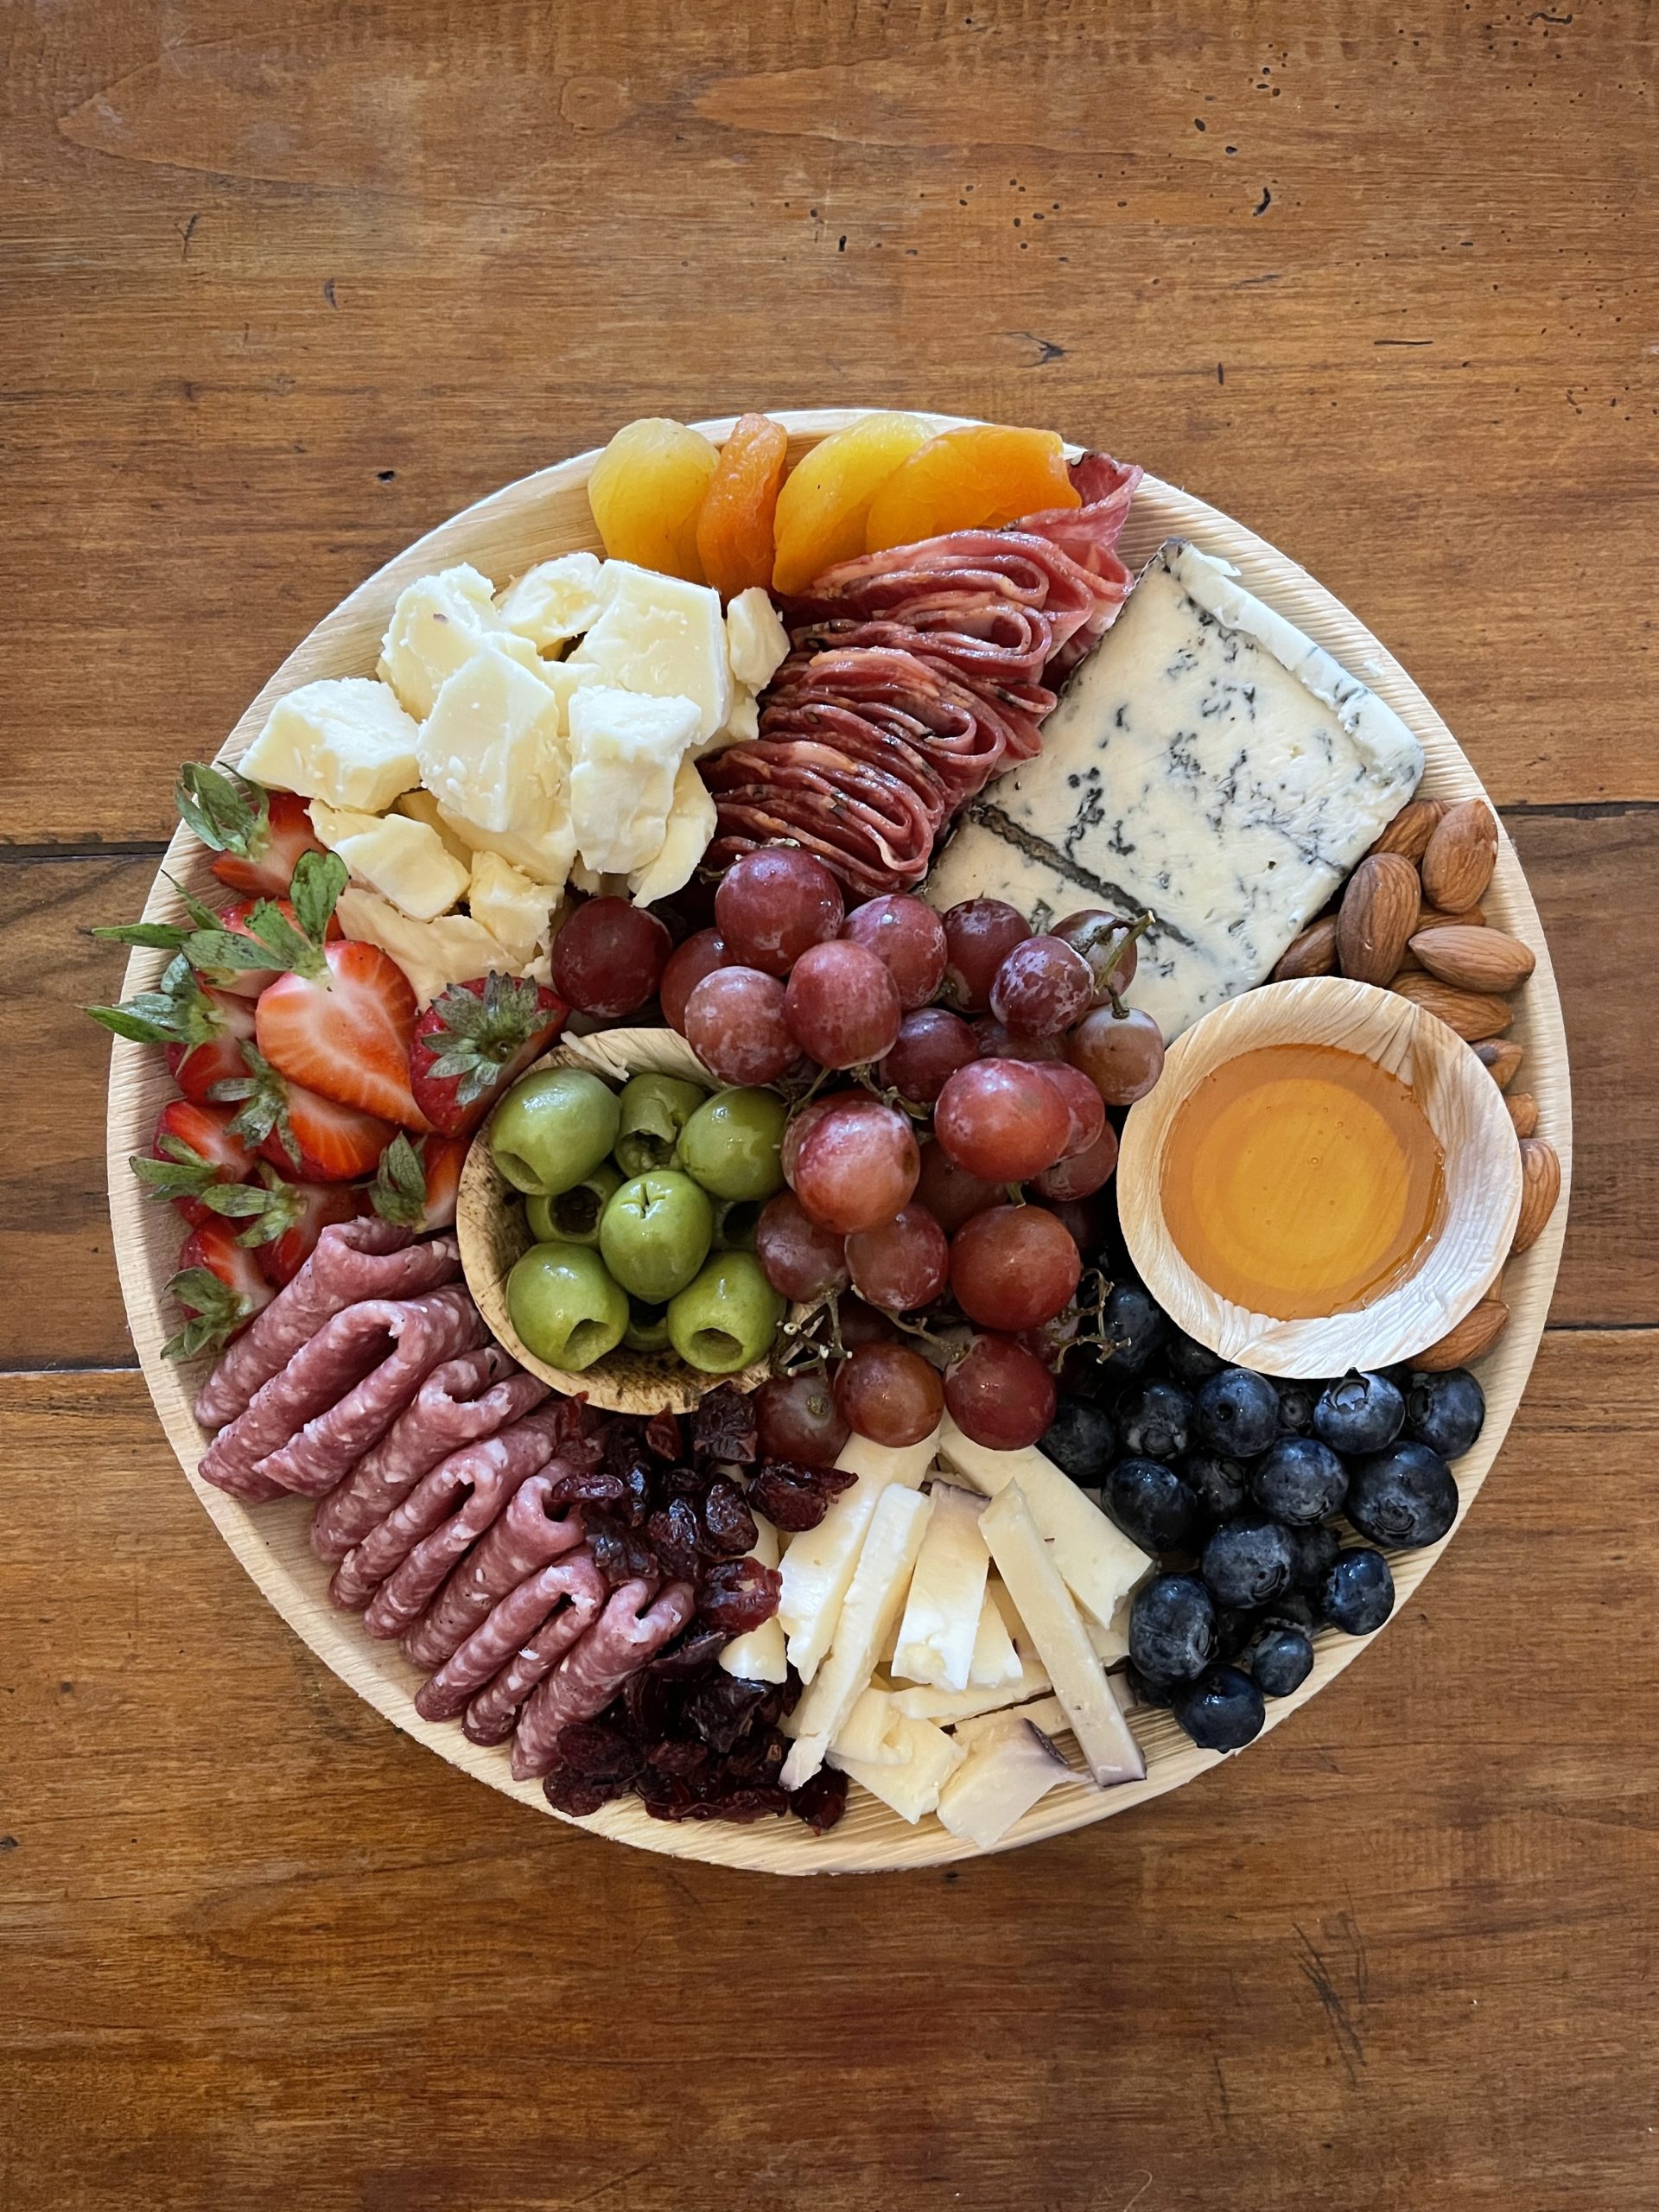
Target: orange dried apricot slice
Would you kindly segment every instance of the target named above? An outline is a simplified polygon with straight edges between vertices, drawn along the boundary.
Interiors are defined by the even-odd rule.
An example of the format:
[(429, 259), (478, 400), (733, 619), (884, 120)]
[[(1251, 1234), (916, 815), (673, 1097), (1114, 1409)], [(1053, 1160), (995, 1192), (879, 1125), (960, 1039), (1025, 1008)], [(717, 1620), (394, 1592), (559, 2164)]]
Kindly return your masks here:
[(719, 458), (716, 448), (700, 433), (669, 418), (640, 418), (620, 429), (594, 466), (588, 483), (588, 503), (608, 556), (696, 582), (704, 581), (696, 546), (696, 518)]
[(728, 599), (752, 587), (770, 585), (772, 569), (774, 514), (785, 467), (788, 435), (781, 425), (764, 415), (746, 414), (738, 420), (720, 453), (696, 519), (696, 546), (706, 581)]
[(780, 593), (798, 593), (827, 567), (864, 552), (867, 521), (872, 500), (895, 470), (930, 439), (926, 425), (913, 415), (880, 411), (829, 435), (805, 455), (785, 483), (776, 505), (773, 585)]
[(1083, 503), (1068, 474), (1060, 435), (1043, 430), (985, 424), (959, 428), (934, 437), (908, 457), (880, 489), (869, 506), (864, 550), (874, 552), (964, 529), (997, 527), (1040, 510), (1077, 507)]

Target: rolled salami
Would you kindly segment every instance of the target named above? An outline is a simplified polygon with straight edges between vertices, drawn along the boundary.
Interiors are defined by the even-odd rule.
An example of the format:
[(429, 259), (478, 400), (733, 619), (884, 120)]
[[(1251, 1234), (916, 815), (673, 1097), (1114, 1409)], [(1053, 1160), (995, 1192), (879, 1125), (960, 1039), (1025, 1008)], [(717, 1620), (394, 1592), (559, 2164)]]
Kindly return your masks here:
[(696, 1604), (694, 1587), (688, 1582), (669, 1583), (653, 1600), (648, 1582), (634, 1580), (614, 1589), (598, 1619), (531, 1694), (521, 1713), (512, 1741), (512, 1773), (521, 1780), (545, 1774), (552, 1768), (559, 1733), (573, 1722), (592, 1719), (607, 1706), (628, 1677), (675, 1637), (691, 1618)]
[(537, 1656), (549, 1670), (593, 1624), (606, 1599), (607, 1586), (588, 1552), (580, 1549), (556, 1562), (543, 1566), (496, 1600), (481, 1624), (459, 1645), (417, 1694), (415, 1705), (424, 1718), (433, 1720), (454, 1718), (493, 1680), (532, 1637), (537, 1642)]
[(548, 1503), (552, 1484), (575, 1466), (556, 1457), (545, 1470), (529, 1478), (515, 1491), (486, 1534), (455, 1567), (423, 1614), (404, 1636), (403, 1649), (413, 1663), (429, 1669), (441, 1667), (488, 1617), (496, 1604), (543, 1567), (574, 1548), (583, 1538), (580, 1509)]

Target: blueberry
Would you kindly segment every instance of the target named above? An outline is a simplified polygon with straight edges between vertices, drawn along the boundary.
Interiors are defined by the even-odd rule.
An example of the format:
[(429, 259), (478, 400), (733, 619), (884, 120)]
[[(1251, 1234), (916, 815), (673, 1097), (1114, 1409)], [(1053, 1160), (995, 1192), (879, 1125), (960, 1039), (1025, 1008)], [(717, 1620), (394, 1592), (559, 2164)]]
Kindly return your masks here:
[(1166, 1461), (1175, 1459), (1187, 1450), (1191, 1439), (1192, 1402), (1186, 1393), (1171, 1383), (1154, 1380), (1135, 1384), (1117, 1401), (1116, 1414), (1123, 1451), (1134, 1456)]
[(1314, 1526), (1341, 1508), (1349, 1486), (1348, 1472), (1336, 1453), (1326, 1445), (1312, 1437), (1293, 1435), (1280, 1439), (1257, 1463), (1251, 1474), (1251, 1494), (1265, 1513), (1287, 1524), (1296, 1527)]
[(1163, 1350), (1163, 1363), (1175, 1382), (1189, 1392), (1196, 1391), (1206, 1380), (1222, 1370), (1227, 1363), (1219, 1356), (1183, 1332), (1172, 1331)]
[(1307, 1595), (1299, 1591), (1293, 1590), (1273, 1599), (1263, 1610), (1260, 1618), (1263, 1624), (1298, 1629), (1311, 1637), (1319, 1623), (1314, 1605)]
[(1211, 1522), (1218, 1522), (1233, 1518), (1243, 1503), (1247, 1488), (1246, 1472), (1239, 1461), (1212, 1452), (1201, 1451), (1189, 1453), (1179, 1462), (1179, 1471), (1197, 1498), (1202, 1513)]
[(1324, 1619), (1343, 1632), (1357, 1636), (1368, 1634), (1382, 1626), (1393, 1609), (1395, 1592), (1390, 1569), (1382, 1553), (1368, 1548), (1351, 1548), (1343, 1552), (1327, 1576), (1319, 1596)]
[(1126, 1667), (1126, 1676), (1137, 1706), (1166, 1709), (1171, 1703), (1173, 1687), (1171, 1683), (1146, 1675), (1131, 1662)]
[(1290, 1533), (1274, 1520), (1247, 1516), (1227, 1522), (1211, 1536), (1203, 1551), (1201, 1568), (1204, 1580), (1222, 1606), (1260, 1607), (1290, 1589), (1296, 1554)]
[(1102, 1328), (1112, 1368), (1121, 1376), (1138, 1376), (1147, 1367), (1165, 1338), (1168, 1324), (1161, 1310), (1141, 1286), (1131, 1282), (1118, 1282), (1108, 1294), (1102, 1307)]
[(1279, 1422), (1281, 1434), (1306, 1435), (1312, 1429), (1318, 1386), (1296, 1380), (1280, 1380), (1275, 1385), (1279, 1403)]
[(1109, 1516), (1130, 1539), (1148, 1552), (1160, 1554), (1188, 1551), (1193, 1547), (1201, 1519), (1198, 1501), (1173, 1468), (1151, 1459), (1135, 1458), (1123, 1460), (1109, 1472), (1103, 1486), (1103, 1501)]
[(1405, 1400), (1395, 1382), (1382, 1374), (1353, 1372), (1326, 1385), (1313, 1410), (1313, 1433), (1335, 1451), (1355, 1453), (1382, 1451), (1397, 1438), (1405, 1419)]
[(1266, 1450), (1279, 1433), (1279, 1400), (1269, 1379), (1244, 1369), (1235, 1367), (1224, 1370), (1202, 1385), (1195, 1399), (1195, 1424), (1199, 1440), (1213, 1450), (1237, 1458), (1249, 1458)]
[(1484, 1422), (1486, 1404), (1479, 1382), (1466, 1370), (1456, 1369), (1440, 1372), (1412, 1371), (1407, 1386), (1405, 1407), (1407, 1433), (1413, 1440), (1424, 1444), (1449, 1461), (1470, 1449), (1479, 1436)]
[(1060, 1400), (1055, 1420), (1041, 1440), (1040, 1449), (1078, 1484), (1096, 1487), (1103, 1483), (1116, 1453), (1116, 1427), (1109, 1414), (1101, 1407), (1070, 1396)]
[(1312, 1642), (1300, 1629), (1271, 1623), (1262, 1630), (1248, 1650), (1248, 1663), (1255, 1681), (1264, 1695), (1275, 1698), (1289, 1695), (1305, 1681), (1312, 1670), (1314, 1655)]
[(1339, 1553), (1339, 1540), (1334, 1529), (1317, 1526), (1292, 1531), (1296, 1554), (1293, 1588), (1300, 1592), (1310, 1592), (1319, 1589)]
[(1254, 1610), (1230, 1608), (1218, 1610), (1215, 1656), (1219, 1661), (1230, 1662), (1238, 1660), (1262, 1627), (1262, 1617)]
[(1142, 1675), (1164, 1683), (1181, 1681), (1199, 1675), (1212, 1658), (1217, 1632), (1217, 1609), (1208, 1587), (1194, 1575), (1164, 1574), (1141, 1586), (1132, 1600), (1128, 1632), (1129, 1656)]
[(1202, 1749), (1225, 1751), (1237, 1750), (1252, 1741), (1264, 1726), (1265, 1714), (1262, 1692), (1249, 1676), (1233, 1666), (1223, 1664), (1210, 1669), (1198, 1681), (1179, 1693), (1173, 1700), (1175, 1717), (1193, 1742)]
[(1374, 1542), (1394, 1547), (1416, 1547), (1438, 1541), (1452, 1526), (1459, 1503), (1457, 1487), (1444, 1458), (1421, 1443), (1401, 1442), (1358, 1463), (1352, 1474), (1346, 1503), (1346, 1515), (1356, 1529)]

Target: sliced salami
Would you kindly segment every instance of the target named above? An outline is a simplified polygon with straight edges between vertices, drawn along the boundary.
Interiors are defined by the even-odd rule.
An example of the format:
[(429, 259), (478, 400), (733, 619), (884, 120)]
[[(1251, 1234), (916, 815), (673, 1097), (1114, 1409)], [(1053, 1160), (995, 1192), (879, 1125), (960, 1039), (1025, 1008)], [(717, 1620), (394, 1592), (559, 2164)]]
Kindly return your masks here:
[(555, 1458), (543, 1471), (531, 1475), (515, 1491), (486, 1534), (457, 1565), (419, 1620), (404, 1635), (403, 1649), (414, 1664), (431, 1669), (442, 1666), (486, 1619), (497, 1602), (533, 1574), (581, 1543), (583, 1533), (580, 1509), (550, 1503), (552, 1484), (565, 1474), (582, 1471), (575, 1463)]
[[(590, 1629), (606, 1599), (607, 1586), (588, 1554), (578, 1550), (554, 1563), (544, 1564), (498, 1599), (480, 1624), (446, 1659), (416, 1696), (416, 1709), (429, 1721), (456, 1717), (534, 1641), (537, 1662), (549, 1669)], [(528, 1687), (514, 1699), (510, 1711), (515, 1711)]]
[(531, 1694), (523, 1709), (512, 1740), (512, 1772), (520, 1781), (549, 1772), (560, 1733), (573, 1722), (591, 1719), (605, 1708), (629, 1677), (685, 1626), (696, 1608), (695, 1591), (690, 1582), (671, 1582), (653, 1599), (650, 1583), (633, 1580), (613, 1590), (601, 1616)]

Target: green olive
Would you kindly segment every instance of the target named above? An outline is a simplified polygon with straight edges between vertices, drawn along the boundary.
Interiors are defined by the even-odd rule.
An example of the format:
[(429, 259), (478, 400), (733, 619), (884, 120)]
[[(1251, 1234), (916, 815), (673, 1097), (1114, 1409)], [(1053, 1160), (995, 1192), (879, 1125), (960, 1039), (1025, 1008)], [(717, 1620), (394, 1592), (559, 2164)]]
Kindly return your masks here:
[(497, 1109), (490, 1127), (491, 1151), (499, 1172), (512, 1186), (531, 1196), (554, 1196), (584, 1180), (612, 1153), (620, 1117), (617, 1097), (597, 1076), (580, 1069), (559, 1066), (531, 1074), (517, 1084)]
[(754, 1249), (758, 1222), (763, 1208), (760, 1201), (740, 1199), (719, 1201), (715, 1210), (715, 1243), (717, 1249), (751, 1251)]
[(713, 1237), (714, 1210), (707, 1193), (686, 1174), (664, 1170), (639, 1177), (623, 1184), (606, 1205), (599, 1224), (599, 1248), (612, 1274), (629, 1294), (653, 1304), (664, 1304), (692, 1281), (706, 1257)]
[(629, 1323), (623, 1340), (627, 1348), (642, 1352), (658, 1352), (670, 1349), (670, 1338), (666, 1311), (664, 1307), (633, 1299), (629, 1300)]
[(716, 1197), (730, 1200), (765, 1200), (784, 1186), (779, 1150), (789, 1109), (777, 1092), (746, 1087), (724, 1090), (709, 1098), (692, 1114), (682, 1131), (675, 1164)]
[(601, 1161), (583, 1180), (552, 1197), (533, 1196), (526, 1200), (526, 1214), (531, 1235), (536, 1241), (550, 1241), (591, 1246), (598, 1244), (600, 1219), (606, 1204), (620, 1185), (622, 1178), (610, 1160)]
[(747, 1252), (725, 1252), (711, 1255), (692, 1282), (670, 1302), (668, 1311), (669, 1335), (675, 1349), (687, 1363), (702, 1372), (729, 1375), (760, 1358), (770, 1348), (785, 1311), (784, 1302), (767, 1281), (758, 1262)]
[(551, 1366), (582, 1372), (613, 1349), (622, 1339), (630, 1318), (626, 1294), (607, 1273), (597, 1252), (588, 1247), (554, 1243), (537, 1243), (521, 1256), (509, 1275), (506, 1289), (508, 1311), (515, 1331), (529, 1351)]
[(642, 1073), (631, 1077), (620, 1095), (620, 1132), (615, 1147), (615, 1159), (625, 1177), (632, 1179), (670, 1166), (683, 1128), (709, 1094), (703, 1086), (685, 1079), (659, 1073)]

